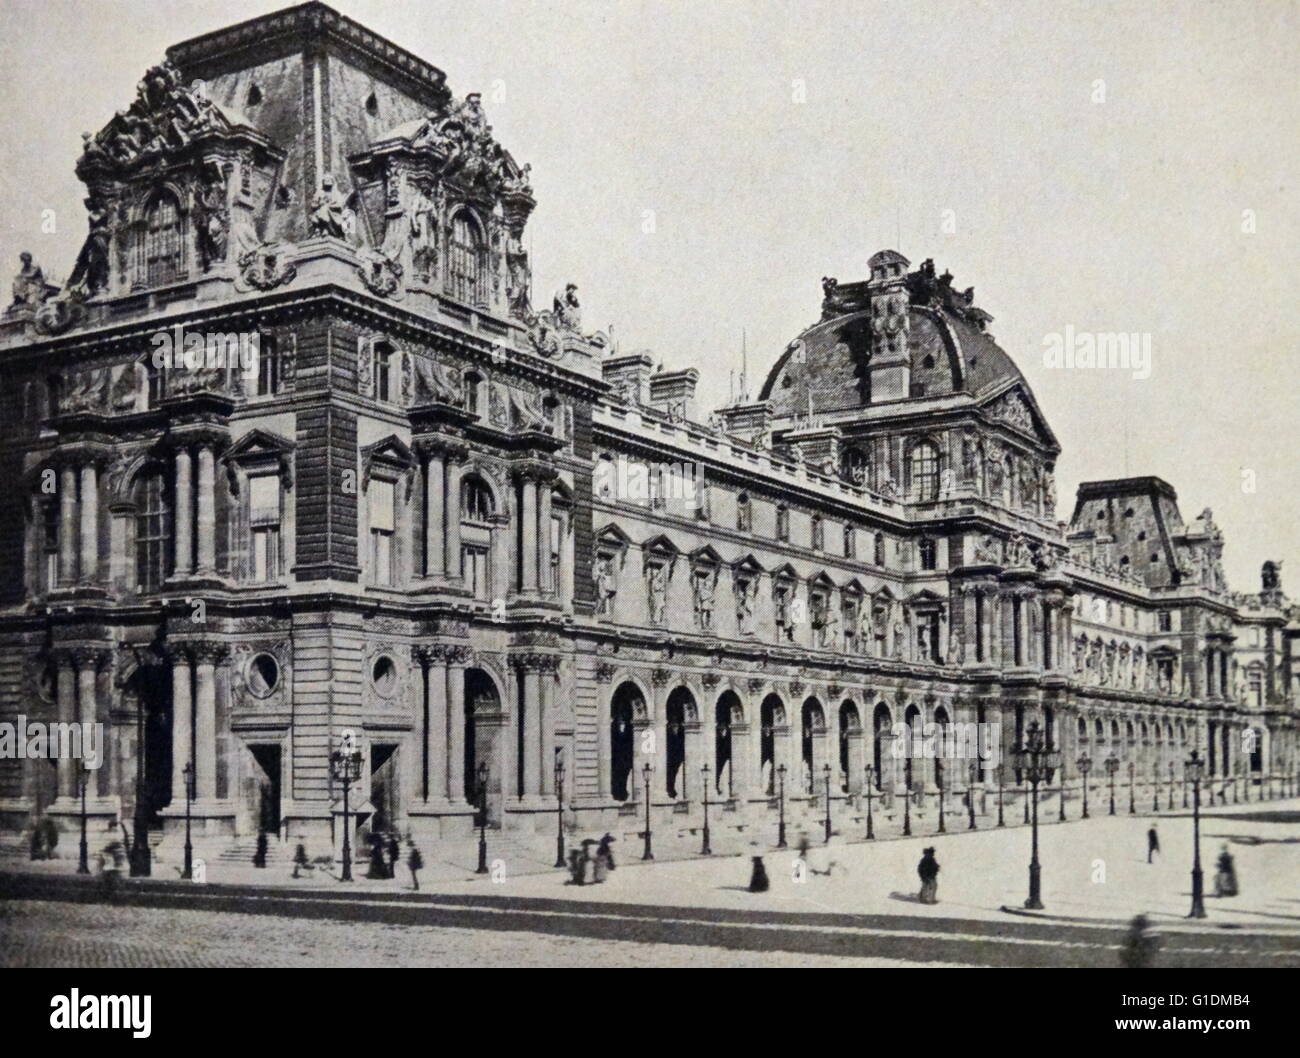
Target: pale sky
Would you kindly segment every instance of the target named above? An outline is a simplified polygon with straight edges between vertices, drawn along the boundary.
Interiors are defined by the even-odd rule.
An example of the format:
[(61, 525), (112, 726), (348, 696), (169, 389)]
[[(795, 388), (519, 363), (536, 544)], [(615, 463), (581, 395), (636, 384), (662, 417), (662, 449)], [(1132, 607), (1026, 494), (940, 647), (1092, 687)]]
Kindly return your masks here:
[[(1300, 350), (1300, 301), (1297, 297), (1300, 4), (1291, 0), (944, 3), (742, 0), (577, 3), (340, 0), (332, 6), (444, 70), (456, 96), (479, 89), (499, 140), (532, 169), (538, 208), (530, 225), (538, 305), (569, 280), (578, 283), (588, 327), (613, 327), (622, 352), (648, 346), (667, 367), (698, 366), (705, 409), (728, 400), (728, 370), (739, 370), (741, 328), (747, 330), (752, 394), (789, 340), (818, 318), (822, 275), (865, 279), (867, 257), (886, 246), (949, 270), (995, 318), (991, 331), (1022, 368), (1064, 449), (1058, 468), (1064, 518), (1079, 480), (1155, 473), (1174, 485), (1187, 520), (1209, 505), (1227, 537), (1225, 565), (1234, 590), (1256, 590), (1262, 560), (1284, 559), (1283, 585), (1300, 597), (1300, 402), (1292, 377)], [(28, 248), (52, 276), (66, 277), (85, 232), (83, 189), (72, 173), (83, 130), (95, 131), (133, 98), (136, 81), (171, 43), (288, 5), (270, 0), (7, 0), (0, 49), (0, 259), (16, 271), (18, 251)], [(1150, 333), (1154, 359), (1148, 380), (1124, 371), (1049, 370), (1043, 365), (1044, 338), (1071, 325), (1077, 331)], [(57, 232), (41, 233), (44, 209), (55, 209)], [(1255, 492), (1243, 492), (1243, 471), (1253, 472)]]

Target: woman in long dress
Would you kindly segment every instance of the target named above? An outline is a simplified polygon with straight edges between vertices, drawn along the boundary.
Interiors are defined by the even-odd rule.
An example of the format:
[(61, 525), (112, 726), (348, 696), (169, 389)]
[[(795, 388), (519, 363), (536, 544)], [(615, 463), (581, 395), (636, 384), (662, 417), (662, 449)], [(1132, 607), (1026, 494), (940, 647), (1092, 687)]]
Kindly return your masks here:
[(1234, 860), (1228, 850), (1228, 846), (1224, 844), (1218, 857), (1215, 883), (1216, 883), (1216, 897), (1238, 896), (1238, 886)]

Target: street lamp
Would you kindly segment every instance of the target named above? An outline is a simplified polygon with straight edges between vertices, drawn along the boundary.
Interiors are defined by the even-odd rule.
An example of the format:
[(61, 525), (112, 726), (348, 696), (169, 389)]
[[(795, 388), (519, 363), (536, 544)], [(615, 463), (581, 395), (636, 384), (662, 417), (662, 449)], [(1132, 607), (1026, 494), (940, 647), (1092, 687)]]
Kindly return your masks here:
[(1167, 808), (1171, 811), (1174, 809), (1174, 792), (1176, 781), (1176, 766), (1174, 761), (1169, 761), (1169, 780)]
[(706, 762), (702, 767), (703, 795), (703, 812), (702, 855), (711, 855), (709, 822), (708, 818), (709, 796), (709, 767)]
[(969, 770), (969, 777), (967, 791), (968, 817), (968, 830), (976, 830), (976, 818), (974, 796), (979, 774), (979, 766), (977, 762), (971, 762)]
[(1152, 767), (1153, 780), (1152, 799), (1152, 805), (1153, 811), (1158, 813), (1159, 809), (1159, 766), (1159, 762), (1153, 762)]
[(1112, 817), (1116, 814), (1115, 803), (1115, 775), (1119, 767), (1119, 759), (1113, 755), (1105, 759), (1104, 764), (1109, 781), (1109, 813)]
[(994, 773), (998, 788), (998, 812), (997, 827), (1004, 827), (1004, 815), (1003, 810), (1004, 800), (1003, 796), (1005, 775), (1005, 766), (999, 763), (994, 769)]
[(554, 866), (558, 868), (565, 868), (565, 846), (563, 829), (564, 777), (565, 771), (563, 761), (563, 751), (558, 746), (555, 750), (555, 760), (554, 771), (557, 796), (557, 858)]
[(87, 792), (88, 774), (83, 762), (81, 777), (80, 802), (80, 838), (78, 874), (89, 874), (88, 857), (86, 796)]
[(1058, 821), (1063, 823), (1067, 821), (1065, 806), (1066, 794), (1066, 778), (1064, 760), (1062, 755), (1059, 776), (1059, 810)]
[(1189, 806), (1188, 795), (1188, 777), (1185, 767), (1182, 784), (1182, 808), (1185, 809)]
[(1022, 791), (1023, 813), (1024, 817), (1023, 821), (1026, 825), (1030, 823), (1030, 795), (1029, 784), (1027, 779), (1022, 770), (1021, 775), (1020, 783)]
[(778, 839), (777, 848), (787, 848), (786, 833), (786, 827), (784, 811), (784, 797), (785, 779), (787, 768), (783, 762), (776, 770), (778, 778), (778, 796), (779, 808)]
[(831, 837), (831, 793), (830, 789), (831, 771), (831, 767), (829, 763), (825, 763), (823, 768), (826, 803), (826, 807), (824, 825), (824, 842), (828, 844)]
[(1060, 753), (1046, 744), (1045, 737), (1035, 720), (1029, 725), (1024, 742), (1014, 748), (1013, 755), (1016, 765), (1031, 786), (1033, 803), (1032, 824), (1032, 852), (1029, 870), (1029, 895), (1024, 906), (1029, 909), (1042, 909), (1041, 894), (1041, 873), (1038, 855), (1038, 784), (1046, 779), (1047, 774), (1060, 766)]
[(1135, 763), (1129, 760), (1128, 765), (1129, 793), (1129, 810), (1130, 814), (1135, 814), (1134, 785)]
[[(341, 750), (334, 750), (330, 757), (332, 778), (343, 786), (343, 840), (341, 881), (351, 881), (350, 806), (350, 786), (359, 780), (361, 772), (362, 756), (358, 749), (346, 754)], [(187, 776), (191, 769), (187, 766)]]
[(1198, 751), (1193, 750), (1191, 757), (1185, 764), (1185, 779), (1190, 779), (1193, 785), (1194, 841), (1194, 859), (1192, 873), (1192, 905), (1188, 917), (1201, 919), (1206, 917), (1203, 896), (1203, 874), (1201, 866), (1199, 840), (1199, 789), (1204, 770), (1204, 763), (1200, 758)]
[(650, 789), (652, 772), (651, 765), (648, 760), (643, 766), (643, 786), (646, 805), (646, 814), (645, 823), (643, 861), (654, 859), (652, 848)]
[(873, 765), (868, 764), (865, 769), (867, 809), (867, 823), (866, 840), (874, 840), (874, 834), (872, 804), (874, 777), (875, 770)]
[(1093, 763), (1086, 753), (1080, 756), (1077, 762), (1077, 766), (1082, 777), (1083, 783), (1083, 791), (1082, 818), (1086, 819), (1089, 818), (1088, 800), (1089, 789), (1088, 784), (1088, 776)]
[(480, 762), (477, 771), (477, 785), (479, 816), (478, 864), (475, 873), (482, 874), (488, 873), (487, 860), (486, 829), (488, 812), (487, 805), (487, 792), (488, 770), (486, 762)]
[(912, 792), (910, 779), (905, 782), (904, 809), (904, 819), (903, 836), (910, 836), (912, 832), (911, 827), (910, 808)]
[(945, 814), (943, 776), (942, 766), (940, 764), (936, 769), (935, 779), (938, 792), (938, 806), (939, 810), (938, 825), (938, 833), (946, 833)]
[(194, 792), (194, 768), (192, 761), (185, 764), (183, 771), (183, 776), (185, 787), (186, 803), (184, 859), (182, 878), (186, 880), (192, 880), (191, 808)]

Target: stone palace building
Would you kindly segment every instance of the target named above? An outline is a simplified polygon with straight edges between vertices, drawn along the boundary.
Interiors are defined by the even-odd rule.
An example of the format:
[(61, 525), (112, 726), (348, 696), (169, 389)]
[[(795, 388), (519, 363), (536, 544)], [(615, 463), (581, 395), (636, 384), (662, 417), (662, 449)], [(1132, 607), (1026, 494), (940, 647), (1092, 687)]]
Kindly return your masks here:
[[(696, 370), (665, 370), (584, 327), (575, 285), (537, 304), (524, 232), (534, 205), (528, 169), (496, 140), (478, 94), (454, 98), (441, 71), (319, 3), (308, 3), (174, 45), (100, 132), (86, 135), (76, 171), (87, 187), (88, 236), (66, 284), (56, 285), (25, 255), (0, 332), (0, 721), (101, 722), (108, 738), (104, 766), (88, 775), (87, 806), (98, 830), (132, 824), (155, 843), (177, 841), (192, 773), (194, 829), (206, 848), (232, 845), (261, 829), (326, 849), (341, 836), (342, 791), (330, 754), (343, 743), (362, 753), (351, 821), (436, 838), (468, 836), (481, 795), (493, 827), (549, 834), (559, 802), (578, 829), (635, 834), (649, 804), (656, 827), (694, 827), (707, 796), (718, 827), (767, 823), (783, 780), (786, 811), (814, 819), (827, 785), (839, 812), (856, 814), (865, 784), (891, 801), (908, 783), (919, 799), (975, 793), (986, 812), (993, 762), (900, 757), (900, 724), (998, 723), (1003, 753), (1036, 721), (1065, 757), (1048, 785), (1077, 797), (1079, 757), (1133, 764), (1138, 782), (1167, 781), (1197, 747), (1217, 778), (1246, 774), (1257, 787), (1297, 770), (1297, 620), (1270, 561), (1257, 594), (1230, 593), (1219, 565), (1224, 541), (1209, 511), (1185, 519), (1172, 486), (1153, 476), (1086, 483), (1064, 523), (1052, 476), (1061, 447), (1016, 365), (990, 334), (991, 317), (947, 275), (884, 250), (855, 281), (822, 280), (821, 318), (786, 347), (757, 393), (710, 414), (695, 404)], [(78, 760), (0, 759), (0, 823), (13, 833), (51, 815), (74, 827), (83, 776)]]

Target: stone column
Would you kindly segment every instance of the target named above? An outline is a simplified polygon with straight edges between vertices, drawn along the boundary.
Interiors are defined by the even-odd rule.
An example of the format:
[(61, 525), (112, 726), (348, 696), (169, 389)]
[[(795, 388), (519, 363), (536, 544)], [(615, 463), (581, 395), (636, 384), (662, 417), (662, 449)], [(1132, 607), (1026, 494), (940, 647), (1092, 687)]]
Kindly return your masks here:
[[(77, 677), (72, 656), (64, 651), (57, 651), (54, 655), (56, 675), (57, 716), (60, 724), (71, 724), (77, 722)], [(77, 788), (76, 761), (62, 754), (57, 761), (58, 796), (65, 798), (75, 798), (78, 794)]]
[(525, 594), (537, 592), (538, 585), (537, 480), (532, 475), (523, 475), (521, 479), (522, 504), (520, 545), (521, 551), (521, 572), (520, 591)]
[(611, 691), (612, 667), (605, 663), (599, 663), (595, 671), (597, 706), (597, 783), (596, 800), (603, 801), (610, 797), (611, 785), (611, 750), (610, 746), (611, 732)]
[(520, 682), (522, 694), (519, 705), (523, 714), (523, 773), (524, 779), (523, 796), (527, 798), (539, 795), (541, 791), (541, 725), (539, 665), (536, 658), (528, 657), (522, 661)]
[(688, 800), (701, 792), (701, 778), (698, 770), (704, 762), (702, 725), (700, 720), (684, 720), (684, 758), (682, 770), (682, 779), (678, 786), (678, 800)]
[(461, 534), (460, 501), (463, 472), (463, 453), (448, 452), (445, 465), (446, 487), (446, 501), (444, 505), (445, 531), (445, 566), (447, 578), (455, 580), (461, 578)]
[(197, 497), (197, 530), (198, 573), (214, 574), (216, 567), (215, 545), (216, 541), (215, 504), (215, 454), (210, 444), (203, 444), (198, 448)]
[(468, 648), (462, 646), (448, 647), (445, 652), (446, 670), (446, 686), (445, 695), (448, 717), (446, 746), (449, 795), (453, 803), (462, 803), (465, 797), (465, 712), (464, 667), (468, 657)]
[(210, 801), (216, 799), (216, 770), (217, 748), (215, 677), (216, 665), (227, 653), (223, 644), (204, 643), (197, 646), (194, 653), (195, 671), (195, 694), (193, 752), (195, 763), (195, 800)]
[(172, 667), (172, 808), (183, 807), (186, 799), (184, 768), (192, 760), (193, 746), (193, 711), (190, 656), (182, 648), (172, 648), (170, 655)]
[[(174, 571), (176, 576), (188, 576), (192, 571), (192, 498), (191, 455), (187, 449), (181, 448), (175, 451), (174, 493), (175, 501), (174, 529), (175, 533), (175, 556)], [(183, 779), (181, 789), (183, 799)]]
[(657, 786), (662, 787), (661, 773), (664, 769), (663, 755), (657, 752), (652, 756), (645, 752), (646, 734), (652, 730), (653, 720), (648, 716), (637, 717), (632, 718), (633, 746), (633, 755), (632, 770), (628, 781), (629, 801), (638, 803), (644, 798), (642, 770), (645, 764), (650, 763), (652, 770), (650, 788), (652, 803)]
[(559, 570), (553, 570), (552, 563), (553, 544), (552, 539), (553, 526), (552, 521), (552, 491), (549, 481), (542, 481), (538, 483), (539, 499), (538, 530), (538, 550), (539, 586), (548, 594), (557, 593), (559, 585), (555, 581)]
[(82, 465), (80, 475), (81, 483), (80, 506), (80, 578), (83, 583), (93, 584), (97, 578), (99, 559), (98, 536), (98, 482), (96, 465), (93, 460)]
[(865, 780), (865, 772), (866, 760), (864, 752), (865, 744), (863, 729), (859, 727), (855, 730), (850, 730), (847, 735), (848, 747), (848, 762), (846, 774), (849, 794), (855, 795), (862, 793)]
[(426, 720), (424, 749), (427, 767), (425, 801), (437, 802), (455, 795), (448, 790), (448, 747), (450, 743), (448, 728), (448, 673), (445, 649), (440, 646), (431, 646), (424, 651), (426, 685), (425, 690)]
[(426, 539), (425, 543), (426, 575), (430, 577), (442, 577), (446, 570), (446, 516), (444, 506), (445, 472), (444, 456), (442, 450), (430, 449), (426, 466), (425, 490), (426, 500)]
[(575, 580), (572, 550), (569, 541), (571, 533), (571, 512), (563, 516), (560, 525), (560, 539), (557, 545), (559, 553), (559, 582), (557, 589), (562, 607), (565, 612), (571, 612), (573, 607)]
[(548, 656), (538, 673), (537, 696), (541, 729), (540, 764), (541, 793), (544, 798), (553, 798), (555, 794), (554, 774), (556, 735), (556, 710), (554, 704), (554, 690), (558, 659)]
[(77, 505), (77, 472), (71, 465), (65, 463), (60, 472), (60, 490), (59, 495), (60, 513), (59, 566), (59, 586), (67, 586), (75, 583), (77, 572), (78, 527), (76, 523)]
[[(96, 685), (98, 668), (104, 659), (104, 653), (90, 649), (78, 649), (73, 656), (77, 671), (78, 713), (78, 720), (82, 726), (83, 736), (87, 726), (96, 724), (98, 715), (97, 689)], [(79, 771), (82, 763), (74, 761), (74, 764)]]

